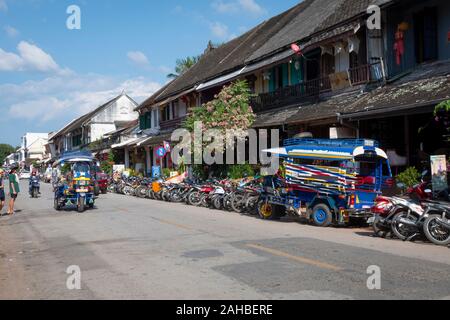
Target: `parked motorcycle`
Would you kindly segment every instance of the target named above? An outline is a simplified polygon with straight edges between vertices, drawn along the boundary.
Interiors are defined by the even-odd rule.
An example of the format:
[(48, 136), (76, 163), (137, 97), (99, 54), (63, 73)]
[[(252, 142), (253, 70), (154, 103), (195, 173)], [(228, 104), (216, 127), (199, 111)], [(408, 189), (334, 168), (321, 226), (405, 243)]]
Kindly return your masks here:
[(446, 246), (450, 244), (450, 204), (447, 204), (432, 202), (427, 204), (428, 208), (429, 216), (425, 221), (423, 227), (424, 233), (428, 240), (437, 245)]

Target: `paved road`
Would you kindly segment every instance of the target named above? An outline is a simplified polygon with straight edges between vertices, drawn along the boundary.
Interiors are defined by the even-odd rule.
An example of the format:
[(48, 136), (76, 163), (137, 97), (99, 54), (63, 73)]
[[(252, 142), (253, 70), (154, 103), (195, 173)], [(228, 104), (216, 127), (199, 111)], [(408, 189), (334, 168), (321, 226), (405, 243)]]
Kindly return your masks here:
[[(73, 212), (55, 212), (52, 208), (52, 198), (49, 186), (45, 184), (41, 199), (30, 199), (24, 194), (20, 196), (17, 216), (0, 218), (0, 299), (284, 299), (448, 299), (450, 295), (450, 249), (423, 243), (409, 243), (372, 238), (370, 229), (322, 229), (300, 224), (294, 221), (269, 222), (234, 214), (111, 194), (100, 197), (96, 209), (80, 214)], [(68, 290), (66, 286), (68, 266), (77, 265), (81, 270), (81, 290)], [(373, 265), (381, 268), (381, 290), (367, 290), (367, 268)]]

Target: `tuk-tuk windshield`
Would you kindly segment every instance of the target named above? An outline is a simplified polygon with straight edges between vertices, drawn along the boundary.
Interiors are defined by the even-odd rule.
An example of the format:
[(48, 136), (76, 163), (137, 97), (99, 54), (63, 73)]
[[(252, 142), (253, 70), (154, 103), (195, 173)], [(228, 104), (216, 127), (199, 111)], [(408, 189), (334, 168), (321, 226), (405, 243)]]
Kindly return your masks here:
[(84, 173), (89, 173), (90, 171), (90, 167), (89, 163), (75, 163), (73, 167), (73, 171), (75, 172)]

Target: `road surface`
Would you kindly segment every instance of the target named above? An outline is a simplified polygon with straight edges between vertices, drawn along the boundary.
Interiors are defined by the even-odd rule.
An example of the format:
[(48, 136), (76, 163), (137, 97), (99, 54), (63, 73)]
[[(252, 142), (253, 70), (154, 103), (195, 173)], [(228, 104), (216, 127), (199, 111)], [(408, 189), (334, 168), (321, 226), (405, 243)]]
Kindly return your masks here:
[[(71, 211), (55, 212), (52, 207), (53, 202), (49, 185), (42, 185), (42, 198), (32, 200), (23, 192), (18, 201), (18, 212), (14, 217), (0, 217), (0, 299), (235, 299), (450, 299), (450, 249), (420, 242), (412, 243), (374, 238), (369, 229), (320, 228), (304, 225), (290, 219), (270, 222), (236, 214), (112, 194), (104, 195), (97, 201), (95, 209), (81, 214)], [(69, 266), (78, 266), (81, 273), (81, 290), (68, 290), (67, 281), (72, 274), (67, 273)], [(380, 289), (369, 290), (367, 284), (370, 275), (367, 271), (371, 266), (380, 271)], [(378, 284), (378, 278), (371, 278), (370, 284)], [(24, 182), (21, 190), (27, 190)]]

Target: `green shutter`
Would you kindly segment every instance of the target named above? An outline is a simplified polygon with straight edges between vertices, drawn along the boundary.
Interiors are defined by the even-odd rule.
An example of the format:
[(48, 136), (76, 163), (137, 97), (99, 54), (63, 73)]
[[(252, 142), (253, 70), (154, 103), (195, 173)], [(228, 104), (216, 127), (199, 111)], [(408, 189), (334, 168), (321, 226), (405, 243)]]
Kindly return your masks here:
[[(302, 63), (301, 59), (296, 60), (295, 58), (291, 64), (291, 81), (292, 85), (294, 85), (300, 83), (302, 76)], [(297, 60), (300, 64), (300, 69), (298, 70), (297, 71), (295, 67)]]
[(276, 83), (276, 69), (274, 68), (273, 67), (270, 71), (269, 88), (269, 92), (271, 92), (275, 91)]
[(145, 130), (145, 115), (140, 115), (139, 118), (139, 125), (141, 130)]
[(282, 65), (282, 86), (285, 87), (289, 86), (289, 65), (290, 64), (286, 63)]

